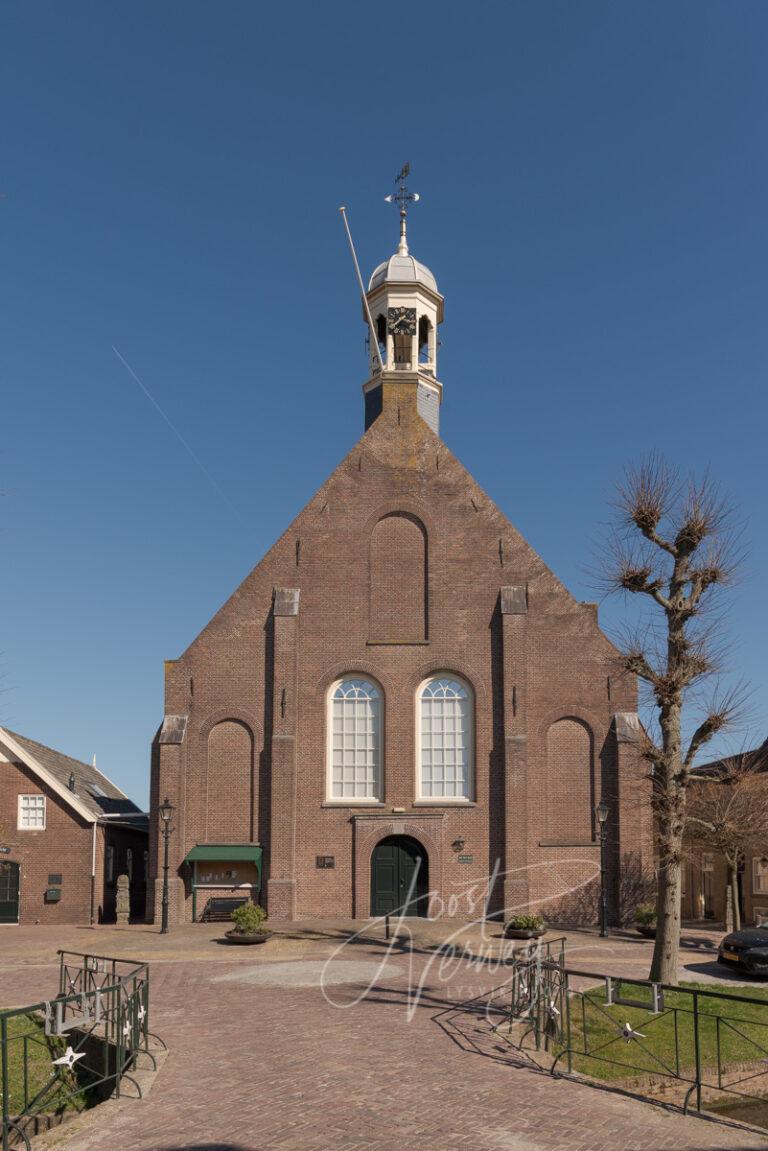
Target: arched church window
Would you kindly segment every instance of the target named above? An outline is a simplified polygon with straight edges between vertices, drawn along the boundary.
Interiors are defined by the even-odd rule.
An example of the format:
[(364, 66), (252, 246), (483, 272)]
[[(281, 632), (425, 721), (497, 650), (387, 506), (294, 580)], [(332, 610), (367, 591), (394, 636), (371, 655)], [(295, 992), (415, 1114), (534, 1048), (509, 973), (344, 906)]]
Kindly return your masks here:
[(329, 800), (359, 802), (377, 802), (381, 796), (382, 696), (378, 687), (371, 681), (359, 678), (346, 678), (337, 682), (330, 691)]
[(419, 770), (419, 795), (421, 799), (445, 802), (471, 799), (473, 785), (473, 698), (471, 690), (467, 684), (453, 677), (440, 676), (430, 679), (422, 685), (418, 694)]

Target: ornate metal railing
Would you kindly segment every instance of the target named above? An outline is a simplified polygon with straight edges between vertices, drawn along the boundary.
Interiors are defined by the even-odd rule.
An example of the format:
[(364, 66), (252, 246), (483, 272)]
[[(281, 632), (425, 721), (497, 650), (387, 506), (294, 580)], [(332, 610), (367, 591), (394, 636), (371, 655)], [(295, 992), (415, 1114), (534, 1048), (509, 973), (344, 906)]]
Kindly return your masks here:
[(69, 1109), (81, 1109), (91, 1103), (99, 1090), (119, 1096), (123, 1080), (129, 1080), (141, 1097), (141, 1088), (131, 1072), (139, 1068), (139, 1057), (146, 1056), (152, 1067), (156, 1066), (149, 1039), (164, 1047), (162, 1041), (149, 1029), (150, 987), (149, 965), (141, 961), (60, 951), (58, 994), (49, 1000), (0, 1012), (0, 1055), (2, 1078), (2, 1151), (22, 1144), (30, 1151), (29, 1136), (45, 1122)]
[(696, 987), (674, 986), (571, 969), (552, 950), (531, 949), (528, 953), (516, 952), (510, 962), (512, 973), (504, 995), (504, 1018), (492, 1027), (498, 1036), (556, 1074), (578, 1074), (665, 1102), (681, 1102), (683, 1109), (725, 1111), (740, 1101), (766, 1105), (760, 1121), (768, 1117), (768, 999)]

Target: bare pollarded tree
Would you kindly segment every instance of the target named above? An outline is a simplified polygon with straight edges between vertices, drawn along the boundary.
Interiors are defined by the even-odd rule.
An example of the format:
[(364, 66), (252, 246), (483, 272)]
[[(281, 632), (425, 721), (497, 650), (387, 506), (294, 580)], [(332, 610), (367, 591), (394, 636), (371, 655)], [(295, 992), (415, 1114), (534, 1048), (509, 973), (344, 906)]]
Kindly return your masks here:
[(730, 756), (700, 771), (694, 772), (686, 807), (686, 840), (697, 848), (719, 852), (725, 859), (734, 926), (738, 930), (741, 925), (738, 892), (738, 868), (745, 855), (750, 852), (768, 852), (768, 740), (760, 748)]
[(642, 603), (638, 621), (625, 628), (618, 640), (621, 667), (639, 677), (650, 712), (643, 739), (642, 754), (649, 765), (657, 844), (657, 932), (650, 977), (654, 981), (676, 983), (680, 933), (683, 847), (687, 787), (697, 753), (718, 733), (734, 723), (742, 708), (742, 690), (719, 692), (716, 681), (707, 698), (701, 689), (720, 669), (718, 593), (732, 582), (741, 558), (731, 511), (708, 476), (701, 482), (683, 481), (675, 469), (654, 455), (627, 472), (618, 492), (617, 513), (601, 568), (607, 590), (627, 593)]

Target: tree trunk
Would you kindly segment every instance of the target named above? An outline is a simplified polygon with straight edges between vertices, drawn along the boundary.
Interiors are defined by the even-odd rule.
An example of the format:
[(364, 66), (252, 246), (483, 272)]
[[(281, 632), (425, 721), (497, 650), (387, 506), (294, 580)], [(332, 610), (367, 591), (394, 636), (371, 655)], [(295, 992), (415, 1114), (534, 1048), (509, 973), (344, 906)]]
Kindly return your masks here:
[(739, 904), (738, 879), (738, 874), (737, 865), (728, 862), (728, 882), (731, 893), (731, 898), (733, 913), (733, 929), (737, 930), (741, 930), (741, 917)]
[(678, 961), (680, 940), (682, 879), (679, 848), (676, 852), (673, 844), (669, 843), (663, 853), (668, 861), (660, 867), (656, 905), (657, 915), (657, 929), (653, 957), (649, 977), (651, 981), (676, 985), (678, 981)]
[(725, 930), (727, 934), (734, 930), (734, 926), (732, 889), (730, 885), (730, 881), (728, 881), (726, 886), (725, 919)]

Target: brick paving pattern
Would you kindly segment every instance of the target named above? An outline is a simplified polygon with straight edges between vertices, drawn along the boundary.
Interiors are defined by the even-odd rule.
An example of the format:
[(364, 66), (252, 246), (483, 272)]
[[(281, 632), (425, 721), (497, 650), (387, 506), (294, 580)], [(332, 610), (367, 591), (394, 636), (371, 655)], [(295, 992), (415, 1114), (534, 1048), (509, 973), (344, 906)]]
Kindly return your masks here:
[[(422, 1151), (566, 1151), (711, 1151), (768, 1147), (768, 1139), (741, 1129), (677, 1114), (610, 1092), (549, 1076), (519, 1065), (492, 1037), (487, 1019), (461, 1008), (462, 1003), (499, 982), (498, 976), (459, 966), (443, 972), (422, 953), (398, 952), (389, 958), (398, 967), (357, 1004), (355, 985), (335, 986), (328, 991), (339, 1006), (330, 1005), (317, 987), (289, 986), (275, 971), (275, 987), (248, 983), (249, 968), (290, 958), (290, 944), (276, 941), (276, 950), (243, 957), (205, 941), (215, 959), (182, 962), (174, 950), (152, 966), (153, 1025), (171, 1049), (147, 1099), (127, 1102), (78, 1135), (57, 1134), (57, 1151)], [(1, 991), (5, 1003), (36, 997), (55, 979), (53, 966), (6, 966)], [(362, 942), (345, 949), (338, 959), (371, 962), (385, 957), (382, 943)], [(326, 959), (332, 947), (310, 940), (297, 942), (296, 960)], [(424, 977), (424, 992), (410, 1022), (407, 1015), (409, 984)], [(141, 949), (138, 935), (123, 947), (128, 953)]]

